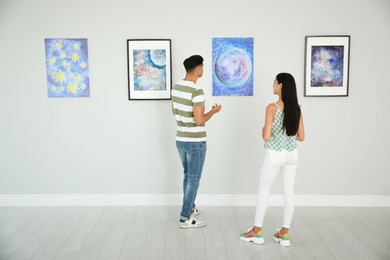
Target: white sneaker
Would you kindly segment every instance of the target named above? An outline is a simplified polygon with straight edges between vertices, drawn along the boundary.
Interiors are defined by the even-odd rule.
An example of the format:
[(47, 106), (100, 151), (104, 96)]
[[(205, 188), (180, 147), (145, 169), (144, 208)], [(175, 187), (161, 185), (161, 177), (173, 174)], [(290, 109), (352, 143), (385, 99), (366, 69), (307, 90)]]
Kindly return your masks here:
[(200, 210), (195, 206), (194, 210), (191, 215), (196, 216), (198, 216), (200, 214)]
[(287, 234), (282, 235), (281, 236), (280, 231), (279, 229), (276, 237), (274, 233), (273, 237), (274, 241), (279, 243), (282, 246), (287, 247), (291, 246), (291, 241), (290, 243), (289, 235)]
[(264, 244), (265, 242), (262, 231), (257, 232), (259, 233), (254, 233), (253, 228), (251, 228), (246, 231), (248, 232), (239, 235), (240, 240), (247, 242), (252, 242), (255, 244)]
[(180, 220), (179, 227), (183, 229), (194, 228), (204, 227), (207, 224), (203, 221), (197, 220), (192, 214), (187, 221)]

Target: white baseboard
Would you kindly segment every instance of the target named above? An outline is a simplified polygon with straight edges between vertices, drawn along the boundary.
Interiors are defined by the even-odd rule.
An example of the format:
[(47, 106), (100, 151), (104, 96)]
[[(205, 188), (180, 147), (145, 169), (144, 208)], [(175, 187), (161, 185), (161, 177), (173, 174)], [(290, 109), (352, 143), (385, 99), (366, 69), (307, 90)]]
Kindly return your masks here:
[[(59, 194), (49, 194), (45, 195), (0, 195), (0, 206), (153, 206), (180, 206), (182, 201), (182, 194), (111, 194), (107, 195), (95, 194), (71, 194), (67, 195)], [(390, 196), (332, 196), (310, 195), (295, 195), (295, 206), (323, 206), (362, 207), (390, 207)], [(197, 205), (208, 206), (255, 206), (257, 201), (257, 195), (231, 195), (223, 194), (219, 195), (205, 194), (199, 194), (196, 201)], [(282, 195), (269, 195), (268, 206), (283, 206), (283, 199)]]

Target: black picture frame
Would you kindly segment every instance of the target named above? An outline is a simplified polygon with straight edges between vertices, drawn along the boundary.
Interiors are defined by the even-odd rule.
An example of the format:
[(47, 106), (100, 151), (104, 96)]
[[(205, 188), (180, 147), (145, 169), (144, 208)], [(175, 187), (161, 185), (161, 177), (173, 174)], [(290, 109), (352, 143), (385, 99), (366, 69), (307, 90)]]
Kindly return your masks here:
[(128, 78), (128, 84), (129, 100), (171, 100), (172, 78), (172, 73), (171, 66), (172, 62), (171, 47), (171, 39), (127, 39), (127, 46)]
[(304, 87), (304, 97), (345, 97), (349, 95), (349, 77), (350, 55), (350, 35), (334, 35), (330, 36), (323, 35), (319, 36), (305, 36), (305, 64)]

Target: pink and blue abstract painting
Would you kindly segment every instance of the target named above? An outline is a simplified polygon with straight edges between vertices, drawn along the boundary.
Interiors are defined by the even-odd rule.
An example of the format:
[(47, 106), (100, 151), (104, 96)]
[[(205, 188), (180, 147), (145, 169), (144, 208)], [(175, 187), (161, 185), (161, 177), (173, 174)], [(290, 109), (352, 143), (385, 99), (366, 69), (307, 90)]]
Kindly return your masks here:
[(166, 62), (167, 64), (166, 50), (162, 49), (150, 49), (146, 50), (133, 50), (134, 70), (134, 91), (164, 91), (167, 89), (166, 78)]
[(344, 69), (344, 46), (312, 46), (311, 67), (311, 87), (343, 87)]
[(90, 97), (88, 51), (87, 39), (45, 39), (46, 55), (46, 61), (48, 96), (51, 97)]
[(253, 56), (254, 50), (254, 38), (212, 38), (212, 80), (213, 90), (212, 92), (213, 96), (253, 96), (253, 72), (254, 60)]

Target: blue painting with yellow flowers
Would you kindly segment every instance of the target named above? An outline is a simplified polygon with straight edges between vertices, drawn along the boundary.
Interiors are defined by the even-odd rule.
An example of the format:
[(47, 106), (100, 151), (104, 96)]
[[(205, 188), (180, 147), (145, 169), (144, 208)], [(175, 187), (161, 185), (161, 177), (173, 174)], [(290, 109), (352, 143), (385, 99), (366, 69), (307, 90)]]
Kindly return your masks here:
[(45, 39), (46, 55), (46, 60), (48, 96), (51, 97), (89, 97), (90, 95), (89, 73), (88, 52), (88, 48), (87, 39)]

